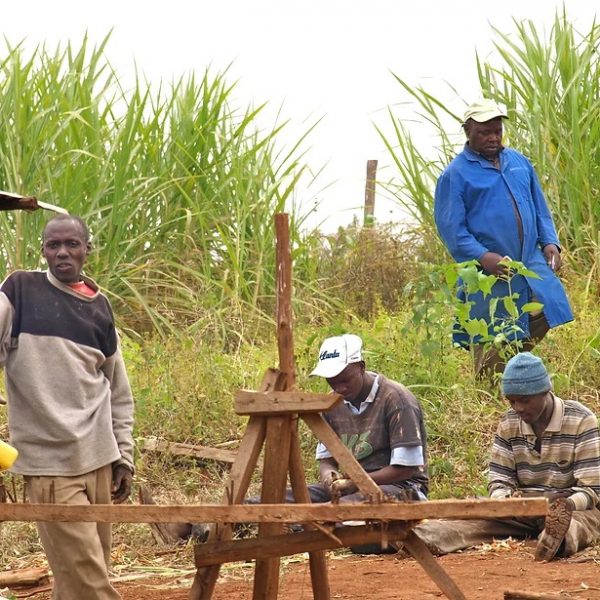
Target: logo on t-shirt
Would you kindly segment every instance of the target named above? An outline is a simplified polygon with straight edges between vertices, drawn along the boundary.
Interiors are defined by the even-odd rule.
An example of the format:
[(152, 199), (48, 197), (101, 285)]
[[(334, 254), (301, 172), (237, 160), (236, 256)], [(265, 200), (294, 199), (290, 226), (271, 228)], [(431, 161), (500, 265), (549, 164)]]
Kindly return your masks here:
[(360, 461), (373, 453), (373, 446), (366, 440), (370, 437), (371, 430), (358, 434), (354, 434), (350, 435), (346, 434), (341, 434), (340, 439), (348, 449), (352, 452), (356, 459)]

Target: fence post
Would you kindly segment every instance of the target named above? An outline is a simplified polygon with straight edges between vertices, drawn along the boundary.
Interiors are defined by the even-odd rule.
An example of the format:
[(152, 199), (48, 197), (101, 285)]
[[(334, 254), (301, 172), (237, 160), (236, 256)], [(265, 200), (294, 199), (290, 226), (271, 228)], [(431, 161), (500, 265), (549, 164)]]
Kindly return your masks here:
[(365, 193), (364, 216), (363, 224), (368, 227), (373, 225), (374, 221), (375, 192), (376, 176), (378, 160), (367, 160), (367, 167)]

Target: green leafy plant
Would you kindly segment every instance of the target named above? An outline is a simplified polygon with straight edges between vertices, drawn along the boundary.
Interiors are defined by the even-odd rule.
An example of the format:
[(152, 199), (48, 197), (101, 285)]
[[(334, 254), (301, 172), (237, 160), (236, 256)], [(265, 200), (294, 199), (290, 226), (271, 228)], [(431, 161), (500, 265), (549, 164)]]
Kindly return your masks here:
[(502, 278), (507, 284), (507, 294), (490, 298), (488, 318), (476, 318), (472, 316), (473, 296), (480, 293), (485, 298), (489, 296), (500, 277), (484, 273), (478, 261), (470, 261), (430, 266), (416, 285), (407, 286), (406, 293), (413, 294), (412, 315), (410, 325), (421, 329), (424, 335), (420, 343), (421, 354), (430, 359), (440, 357), (441, 341), (450, 312), (457, 329), (466, 333), (467, 339), (466, 344), (472, 351), (477, 343), (487, 348), (493, 346), (505, 357), (511, 356), (522, 347), (521, 339), (523, 332), (518, 320), (524, 315), (542, 310), (543, 304), (536, 302), (528, 302), (518, 307), (519, 294), (512, 289), (511, 283), (515, 277), (540, 278), (536, 273), (528, 269), (519, 261), (505, 259), (502, 263), (507, 270), (507, 276)]

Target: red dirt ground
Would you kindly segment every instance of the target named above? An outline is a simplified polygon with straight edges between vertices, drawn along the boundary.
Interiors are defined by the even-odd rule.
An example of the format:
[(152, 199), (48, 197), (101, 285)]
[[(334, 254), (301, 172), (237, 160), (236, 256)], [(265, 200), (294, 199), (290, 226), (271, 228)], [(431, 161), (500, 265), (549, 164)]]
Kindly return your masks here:
[[(600, 565), (594, 562), (572, 563), (562, 560), (546, 564), (535, 563), (530, 553), (520, 552), (482, 554), (468, 553), (451, 555), (439, 559), (445, 570), (458, 584), (469, 600), (489, 600), (502, 599), (505, 591), (509, 589), (541, 593), (569, 592), (568, 598), (587, 600), (600, 600)], [(331, 598), (353, 600), (418, 600), (443, 598), (442, 594), (414, 560), (387, 556), (350, 556), (329, 563)], [(126, 584), (119, 587), (124, 600), (187, 600), (189, 589), (164, 589), (164, 581)], [(286, 568), (281, 580), (279, 598), (289, 600), (312, 600), (308, 563), (304, 562)], [(252, 596), (252, 581), (230, 581), (218, 583), (212, 600), (250, 600)]]
[[(485, 550), (476, 550), (439, 558), (440, 563), (462, 590), (468, 600), (502, 600), (505, 590), (514, 590), (550, 594), (564, 594), (564, 599), (583, 600), (600, 600), (600, 557), (596, 553), (586, 558), (556, 560), (548, 564), (534, 563), (532, 546), (506, 544)], [(341, 556), (331, 555), (328, 564), (332, 600), (421, 600), (445, 598), (413, 558), (399, 558), (395, 555), (361, 556), (348, 554)], [(191, 583), (191, 575), (143, 579), (115, 584), (124, 600), (187, 600)], [(312, 600), (312, 594), (308, 561), (299, 558), (297, 562), (282, 563), (279, 598), (287, 600)], [(224, 570), (213, 595), (213, 600), (252, 600), (252, 563)], [(27, 596), (34, 600), (45, 600), (50, 597), (48, 593)]]
[[(569, 592), (568, 598), (587, 600), (600, 600), (600, 565), (593, 562), (572, 564), (564, 560), (543, 565), (534, 562), (531, 556), (524, 553), (484, 554), (467, 553), (439, 558), (447, 573), (458, 583), (468, 600), (490, 600), (501, 599), (507, 589), (543, 593)], [(397, 559), (392, 555), (380, 556), (351, 556), (329, 563), (331, 599), (364, 600), (418, 600), (443, 598), (442, 594), (413, 559)], [(307, 562), (287, 568), (281, 579), (279, 598), (289, 600), (305, 600), (313, 599)], [(125, 600), (183, 600), (188, 598), (188, 589), (166, 590), (161, 586), (166, 582), (161, 582), (159, 589), (153, 588), (152, 583), (123, 585), (119, 588)], [(250, 600), (252, 596), (252, 581), (225, 581), (218, 584), (212, 600)]]

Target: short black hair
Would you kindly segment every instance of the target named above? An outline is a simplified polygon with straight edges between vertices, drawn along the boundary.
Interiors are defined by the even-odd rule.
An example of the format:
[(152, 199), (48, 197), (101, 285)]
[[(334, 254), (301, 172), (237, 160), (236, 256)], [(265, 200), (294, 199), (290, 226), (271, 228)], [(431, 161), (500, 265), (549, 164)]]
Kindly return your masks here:
[(42, 236), (42, 242), (45, 240), (47, 227), (51, 223), (59, 221), (71, 221), (77, 224), (81, 230), (83, 234), (84, 240), (86, 244), (90, 242), (90, 234), (87, 225), (84, 220), (80, 217), (75, 215), (65, 214), (58, 214), (49, 220), (46, 224), (43, 231)]

